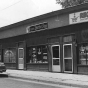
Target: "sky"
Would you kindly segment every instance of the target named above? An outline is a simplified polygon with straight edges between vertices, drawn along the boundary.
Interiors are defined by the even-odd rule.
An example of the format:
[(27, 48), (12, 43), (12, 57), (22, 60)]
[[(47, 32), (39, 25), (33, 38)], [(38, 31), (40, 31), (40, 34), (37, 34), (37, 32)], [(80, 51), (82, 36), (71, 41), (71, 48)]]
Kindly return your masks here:
[(23, 21), (24, 20), (29, 19), (33, 17), (38, 16), (42, 14), (48, 13), (54, 11), (62, 9), (61, 8), (61, 6), (57, 4), (56, 5), (56, 0), (0, 0), (0, 27), (6, 26), (12, 24), (13, 24), (17, 22)]

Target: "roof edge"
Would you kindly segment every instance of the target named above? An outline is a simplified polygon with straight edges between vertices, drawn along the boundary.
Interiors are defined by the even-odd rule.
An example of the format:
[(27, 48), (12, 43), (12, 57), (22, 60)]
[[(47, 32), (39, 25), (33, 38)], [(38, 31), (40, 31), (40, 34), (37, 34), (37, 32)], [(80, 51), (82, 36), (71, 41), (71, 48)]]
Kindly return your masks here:
[(15, 23), (5, 26), (0, 28), (0, 32), (1, 31), (8, 29), (12, 29), (11, 28), (23, 25), (33, 22), (44, 19), (45, 18), (51, 17), (57, 15), (67, 14), (68, 12), (68, 14), (71, 13), (83, 10), (87, 10), (88, 8), (88, 3), (84, 3), (86, 4), (83, 4), (71, 7), (64, 9), (62, 9), (55, 11), (44, 14), (31, 18), (25, 20)]

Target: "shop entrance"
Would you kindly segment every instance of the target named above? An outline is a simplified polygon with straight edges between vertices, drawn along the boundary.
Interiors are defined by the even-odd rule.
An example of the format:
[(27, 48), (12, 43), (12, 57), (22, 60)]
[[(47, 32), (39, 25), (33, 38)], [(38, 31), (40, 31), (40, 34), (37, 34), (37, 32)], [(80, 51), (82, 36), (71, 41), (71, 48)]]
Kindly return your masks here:
[(18, 69), (24, 69), (24, 48), (18, 48)]
[(52, 45), (51, 48), (52, 53), (51, 51), (52, 54), (52, 71), (55, 72), (60, 72), (60, 45)]
[(64, 69), (63, 67), (64, 71), (64, 72), (68, 72), (72, 73), (73, 71), (73, 55), (72, 48), (72, 44), (63, 44), (63, 65)]

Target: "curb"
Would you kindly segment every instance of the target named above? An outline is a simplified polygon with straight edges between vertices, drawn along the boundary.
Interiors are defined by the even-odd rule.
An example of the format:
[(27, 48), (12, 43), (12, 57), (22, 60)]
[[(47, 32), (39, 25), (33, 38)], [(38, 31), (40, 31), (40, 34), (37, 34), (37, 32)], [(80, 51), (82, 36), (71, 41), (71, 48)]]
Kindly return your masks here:
[(32, 81), (42, 82), (46, 83), (49, 82), (47, 83), (58, 84), (56, 85), (60, 84), (58, 85), (63, 85), (75, 87), (88, 88), (88, 86), (86, 85), (81, 85), (68, 83), (58, 82), (53, 81), (49, 80), (44, 80), (31, 78), (20, 77), (18, 76), (14, 76), (10, 74), (9, 73), (8, 77), (19, 79)]

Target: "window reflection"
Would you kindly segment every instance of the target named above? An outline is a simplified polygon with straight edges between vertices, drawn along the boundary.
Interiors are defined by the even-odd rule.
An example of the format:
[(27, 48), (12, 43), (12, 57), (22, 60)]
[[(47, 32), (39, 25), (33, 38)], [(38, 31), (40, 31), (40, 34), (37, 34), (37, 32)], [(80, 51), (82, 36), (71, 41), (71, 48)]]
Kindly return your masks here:
[(59, 64), (60, 62), (59, 61), (61, 60), (57, 59), (53, 59), (53, 65), (61, 65)]
[(4, 52), (4, 62), (7, 63), (16, 63), (16, 49), (15, 48), (11, 48), (9, 49), (5, 49)]
[(88, 65), (88, 44), (81, 44), (83, 45), (79, 45), (79, 64), (84, 65)]
[(59, 58), (59, 46), (53, 46), (52, 48), (53, 54), (53, 58)]
[(65, 62), (65, 71), (72, 71), (72, 60), (70, 59), (66, 59), (64, 60)]
[(27, 63), (48, 63), (47, 56), (47, 46), (45, 45), (40, 45), (42, 46), (29, 47), (28, 50), (29, 53), (28, 54)]
[(72, 57), (71, 54), (72, 53), (71, 50), (71, 45), (67, 45), (65, 46), (64, 47), (64, 58), (67, 58)]

